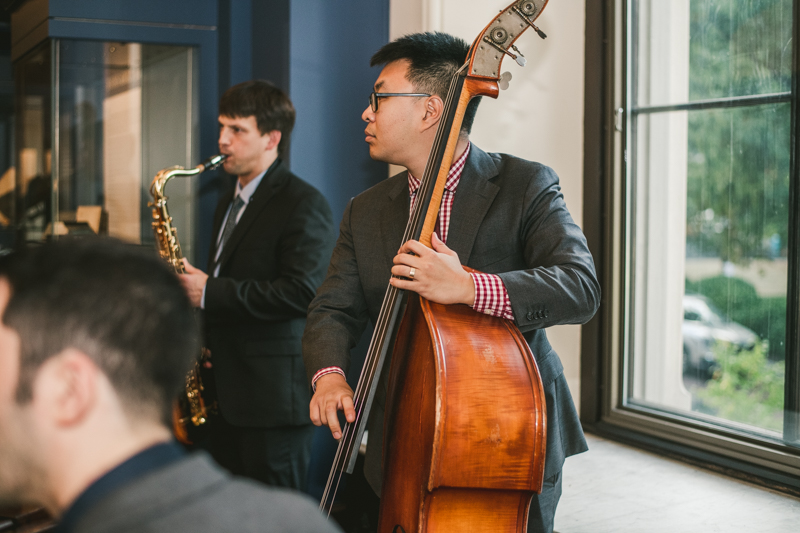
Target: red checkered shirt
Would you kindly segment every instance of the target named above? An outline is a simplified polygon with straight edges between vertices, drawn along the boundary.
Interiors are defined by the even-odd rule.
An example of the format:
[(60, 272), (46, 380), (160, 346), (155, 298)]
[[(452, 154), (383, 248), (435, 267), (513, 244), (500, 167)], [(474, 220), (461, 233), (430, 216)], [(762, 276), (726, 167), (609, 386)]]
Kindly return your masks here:
[[(475, 300), (472, 307), (475, 311), (507, 319), (514, 320), (514, 316), (507, 290), (499, 276), (485, 273), (471, 273), (475, 289)], [(471, 146), (470, 142), (462, 155), (452, 164), (446, 182), (435, 230), (440, 239), (446, 243), (454, 198)], [(408, 173), (408, 182), (410, 198), (410, 210), (413, 210), (416, 199), (417, 191), (420, 185), (420, 180)], [(337, 373), (344, 376), (344, 371), (339, 367), (335, 366), (321, 369), (312, 377), (312, 383), (314, 387), (319, 378), (330, 373)]]

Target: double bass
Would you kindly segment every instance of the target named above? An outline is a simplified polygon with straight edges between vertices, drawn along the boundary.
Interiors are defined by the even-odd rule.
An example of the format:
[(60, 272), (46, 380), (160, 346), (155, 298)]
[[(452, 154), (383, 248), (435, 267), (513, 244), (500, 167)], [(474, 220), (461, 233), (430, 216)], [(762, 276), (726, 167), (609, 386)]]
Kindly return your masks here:
[[(546, 435), (546, 411), (544, 391), (536, 362), (524, 337), (512, 321), (477, 313), (469, 305), (441, 305), (388, 285), (359, 382), (354, 392), (355, 420), (345, 425), (320, 507), (329, 513), (343, 474), (353, 470), (381, 373), (391, 348), (391, 357), (384, 427), (383, 482), (378, 532), (383, 533), (442, 532), (525, 532), (531, 496), (542, 491)], [(415, 239), (430, 248), (447, 176), (451, 165), (467, 105), (476, 96), (498, 97), (500, 88), (506, 88), (511, 75), (499, 73), (505, 55), (524, 65), (524, 59), (514, 43), (523, 32), (532, 27), (543, 39), (545, 35), (534, 23), (549, 0), (517, 0), (500, 12), (473, 42), (466, 61), (452, 79), (443, 114), (402, 242)]]

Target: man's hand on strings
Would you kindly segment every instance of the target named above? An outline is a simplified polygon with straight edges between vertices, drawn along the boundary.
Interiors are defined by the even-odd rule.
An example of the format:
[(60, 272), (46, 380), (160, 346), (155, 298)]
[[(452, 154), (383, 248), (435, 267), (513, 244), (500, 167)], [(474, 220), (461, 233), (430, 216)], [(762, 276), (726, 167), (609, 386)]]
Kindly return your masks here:
[(334, 438), (340, 440), (342, 433), (337, 412), (340, 410), (344, 411), (347, 422), (351, 423), (355, 421), (356, 415), (353, 402), (353, 392), (343, 376), (337, 373), (322, 375), (316, 382), (316, 390), (310, 402), (310, 419), (316, 426), (327, 425), (330, 429)]
[(433, 250), (414, 240), (409, 240), (402, 246), (393, 260), (391, 284), (400, 289), (410, 290), (431, 301), (442, 304), (462, 303), (472, 306), (475, 300), (475, 289), (473, 279), (462, 267), (457, 253), (448, 248), (434, 232), (432, 239)]

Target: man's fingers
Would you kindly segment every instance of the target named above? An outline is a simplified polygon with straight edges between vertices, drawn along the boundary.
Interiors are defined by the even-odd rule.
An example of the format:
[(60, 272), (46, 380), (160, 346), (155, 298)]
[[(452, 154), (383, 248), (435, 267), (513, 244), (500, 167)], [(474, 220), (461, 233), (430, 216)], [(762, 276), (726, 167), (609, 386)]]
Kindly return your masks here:
[(405, 265), (409, 267), (413, 267), (418, 268), (422, 265), (423, 261), (419, 256), (406, 253), (400, 253), (393, 258), (393, 263), (396, 265)]
[(392, 277), (394, 278), (390, 278), (390, 284), (399, 289), (404, 290), (410, 290), (414, 292), (419, 292), (420, 288), (420, 284), (416, 282), (405, 280), (398, 278)]
[(184, 258), (183, 261), (184, 267), (187, 274), (204, 274), (203, 271), (195, 267), (189, 263), (187, 259)]
[(431, 253), (431, 249), (415, 240), (410, 240), (403, 244), (397, 254), (407, 254), (412, 253), (418, 256), (421, 256), (427, 253)]
[[(391, 268), (391, 272), (393, 276), (400, 276), (411, 279), (418, 280), (420, 276), (421, 271), (419, 267), (416, 268), (403, 265), (397, 265)], [(413, 276), (411, 270), (413, 269), (414, 271)]]
[(344, 410), (347, 419), (354, 418), (354, 412), (352, 398), (353, 392), (347, 384), (343, 376), (337, 373), (330, 373), (319, 378), (316, 383), (316, 391), (311, 401), (310, 414), (312, 422), (318, 425), (327, 425), (330, 429), (333, 436), (337, 440), (341, 438), (342, 434), (338, 416), (338, 410)]
[(454, 255), (457, 256), (457, 254), (446, 246), (446, 244), (440, 239), (438, 235), (434, 232), (431, 240), (434, 252), (450, 255)]
[(409, 240), (402, 244), (400, 248), (398, 249), (397, 254), (409, 253), (411, 251), (410, 249), (410, 245), (415, 242), (418, 242), (414, 240)]
[(435, 231), (433, 234), (432, 232), (431, 242), (433, 246), (434, 250), (441, 252), (440, 248), (444, 249), (449, 250), (445, 244), (439, 237)]
[(334, 438), (338, 441), (341, 437), (341, 432), (337, 414), (337, 407), (336, 402), (330, 401), (326, 404), (325, 414), (326, 416), (326, 422), (329, 427)]
[(342, 399), (342, 403), (343, 409), (347, 422), (351, 423), (355, 421), (356, 414), (355, 412), (353, 400), (350, 396), (344, 396)]
[(317, 426), (321, 426), (322, 422), (320, 414), (320, 410), (318, 405), (313, 399), (310, 403), (309, 410), (310, 418), (313, 424)]

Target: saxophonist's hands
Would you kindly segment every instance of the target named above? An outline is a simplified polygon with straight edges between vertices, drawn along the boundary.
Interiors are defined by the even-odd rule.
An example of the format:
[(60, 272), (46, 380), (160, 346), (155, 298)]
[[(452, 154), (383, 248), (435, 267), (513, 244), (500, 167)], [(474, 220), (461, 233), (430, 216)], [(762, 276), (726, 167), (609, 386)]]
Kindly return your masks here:
[(191, 302), (194, 307), (200, 307), (203, 293), (208, 277), (204, 272), (194, 267), (184, 257), (183, 261), (186, 272), (179, 276), (180, 281), (184, 288)]

